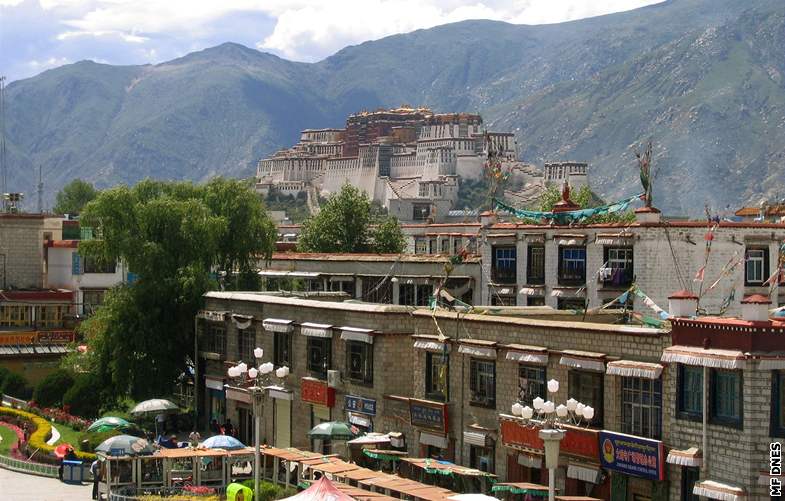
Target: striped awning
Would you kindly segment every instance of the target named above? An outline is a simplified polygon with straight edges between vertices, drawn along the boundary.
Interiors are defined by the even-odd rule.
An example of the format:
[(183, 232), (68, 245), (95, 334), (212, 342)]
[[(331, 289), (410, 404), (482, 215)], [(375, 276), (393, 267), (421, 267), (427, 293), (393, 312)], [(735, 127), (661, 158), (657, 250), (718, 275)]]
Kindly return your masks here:
[(625, 233), (605, 233), (597, 234), (595, 240), (595, 244), (600, 245), (608, 245), (627, 246), (631, 245), (634, 235), (630, 233)]
[(197, 311), (197, 317), (201, 318), (206, 320), (219, 322), (224, 321), (225, 317), (228, 312), (226, 311), (202, 310)]
[(285, 333), (293, 331), (293, 324), (292, 320), (281, 319), (271, 318), (267, 318), (263, 320), (263, 329), (273, 332), (283, 332)]
[(536, 287), (526, 286), (528, 287), (523, 287), (519, 290), (519, 294), (527, 296), (533, 296), (544, 295), (544, 287)]
[(449, 439), (445, 436), (439, 435), (427, 432), (421, 431), (419, 438), (419, 443), (425, 445), (429, 445), (443, 449), (448, 449), (449, 445)]
[(440, 341), (438, 337), (434, 336), (430, 336), (426, 337), (424, 336), (422, 337), (415, 337), (414, 348), (423, 350), (444, 352), (445, 351), (450, 352), (450, 345), (444, 342)]
[(477, 446), (481, 447), (485, 447), (488, 443), (489, 433), (481, 431), (463, 431), (463, 441), (468, 444)]
[(591, 483), (598, 484), (601, 477), (601, 470), (596, 467), (592, 467), (574, 464), (568, 464), (567, 477)]
[(785, 358), (764, 358), (760, 360), (759, 369), (762, 370), (785, 370)]
[(661, 362), (674, 363), (682, 363), (682, 364), (725, 369), (744, 369), (746, 365), (746, 356), (742, 351), (715, 349), (704, 349), (699, 347), (675, 345), (665, 349), (661, 358)]
[(301, 324), (300, 332), (304, 335), (310, 337), (328, 338), (332, 338), (332, 325), (328, 324), (322, 324), (306, 322)]
[(702, 496), (711, 499), (715, 499), (725, 501), (743, 501), (747, 499), (746, 493), (743, 488), (737, 487), (732, 485), (710, 480), (707, 480), (695, 483), (693, 490), (693, 495)]
[(688, 467), (700, 467), (702, 464), (702, 452), (696, 447), (683, 450), (671, 449), (668, 454), (666, 461), (667, 463), (677, 465)]
[(464, 354), (476, 357), (494, 359), (497, 357), (497, 352), (495, 347), (491, 346), (485, 346), (473, 344), (467, 344), (463, 343), (459, 345), (458, 352)]
[(548, 352), (547, 348), (534, 346), (516, 345), (508, 345), (504, 347), (507, 350), (505, 359), (521, 363), (525, 363), (537, 365), (547, 365), (548, 361)]
[(373, 335), (372, 337), (373, 330), (369, 329), (343, 326), (345, 327), (340, 327), (341, 333), (340, 338), (345, 341), (357, 341), (369, 344), (373, 344), (374, 340)]
[(658, 379), (662, 373), (663, 366), (659, 364), (627, 360), (611, 361), (607, 365), (606, 374), (627, 377), (636, 377), (650, 379)]
[(560, 360), (560, 365), (578, 369), (599, 372), (605, 372), (606, 368), (605, 367), (604, 359), (606, 355), (601, 353), (586, 352), (580, 351), (565, 350)]

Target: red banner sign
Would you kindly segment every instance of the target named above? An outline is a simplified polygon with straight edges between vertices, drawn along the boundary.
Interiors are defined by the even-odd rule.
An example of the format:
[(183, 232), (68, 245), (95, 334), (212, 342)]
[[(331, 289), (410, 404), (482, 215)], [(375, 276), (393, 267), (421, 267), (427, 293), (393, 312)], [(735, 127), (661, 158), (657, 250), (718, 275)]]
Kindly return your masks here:
[[(565, 454), (593, 460), (599, 462), (599, 431), (595, 430), (573, 427), (565, 427), (566, 433), (560, 445), (560, 451)], [(543, 442), (538, 435), (539, 429), (527, 427), (513, 419), (500, 418), (500, 423), (502, 442), (506, 447), (521, 448), (537, 450), (544, 450)]]
[(61, 330), (59, 331), (38, 331), (37, 335), (38, 343), (41, 344), (67, 344), (74, 341), (74, 331)]
[(326, 382), (310, 378), (301, 378), (301, 401), (313, 403), (329, 407), (333, 407), (335, 404), (335, 389), (328, 387)]

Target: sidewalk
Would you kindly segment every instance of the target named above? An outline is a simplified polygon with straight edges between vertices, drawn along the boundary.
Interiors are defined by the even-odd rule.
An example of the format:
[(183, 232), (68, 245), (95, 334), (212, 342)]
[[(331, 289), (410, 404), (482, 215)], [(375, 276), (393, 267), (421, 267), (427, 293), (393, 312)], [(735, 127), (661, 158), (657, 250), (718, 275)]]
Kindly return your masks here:
[(90, 501), (92, 492), (92, 484), (74, 485), (63, 483), (56, 479), (42, 477), (13, 472), (0, 467), (0, 490), (3, 501), (27, 501), (31, 500), (42, 501)]

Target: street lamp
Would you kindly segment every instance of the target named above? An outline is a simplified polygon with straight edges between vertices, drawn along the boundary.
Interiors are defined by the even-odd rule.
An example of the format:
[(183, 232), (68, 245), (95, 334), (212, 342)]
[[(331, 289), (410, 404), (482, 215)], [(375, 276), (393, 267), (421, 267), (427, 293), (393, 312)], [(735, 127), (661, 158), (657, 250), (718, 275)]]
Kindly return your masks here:
[[(271, 385), (272, 381), (271, 373), (275, 370), (275, 376), (282, 381), (289, 375), (290, 370), (286, 365), (275, 369), (272, 362), (261, 363), (256, 367), (250, 367), (245, 363), (241, 361), (236, 365), (228, 368), (227, 375), (241, 386), (231, 388), (250, 393), (252, 397), (254, 420), (254, 495), (256, 499), (260, 491), (261, 459), (260, 444), (261, 428), (261, 409), (264, 390)], [(258, 347), (252, 351), (257, 363), (261, 362), (264, 352), (262, 348)]]
[[(552, 401), (537, 397), (532, 402), (532, 408), (517, 401), (511, 407), (512, 414), (522, 420), (524, 425), (539, 430), (538, 437), (543, 440), (546, 466), (549, 472), (549, 501), (555, 501), (555, 471), (558, 466), (559, 451), (560, 443), (566, 434), (564, 426), (569, 424), (578, 426), (583, 424), (584, 419), (587, 427), (594, 415), (594, 409), (590, 406), (585, 405), (572, 398), (568, 399), (564, 404), (557, 405)], [(549, 394), (557, 393), (560, 387), (558, 380), (552, 379), (547, 382), (547, 389)]]

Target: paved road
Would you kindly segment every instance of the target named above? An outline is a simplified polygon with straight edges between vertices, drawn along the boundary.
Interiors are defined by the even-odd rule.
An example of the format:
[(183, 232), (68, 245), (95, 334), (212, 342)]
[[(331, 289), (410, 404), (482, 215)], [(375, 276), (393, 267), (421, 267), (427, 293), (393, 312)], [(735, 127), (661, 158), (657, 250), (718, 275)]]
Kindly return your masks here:
[(90, 501), (92, 491), (92, 484), (84, 484), (80, 486), (62, 483), (59, 480), (31, 475), (23, 474), (0, 468), (0, 498), (4, 501)]

